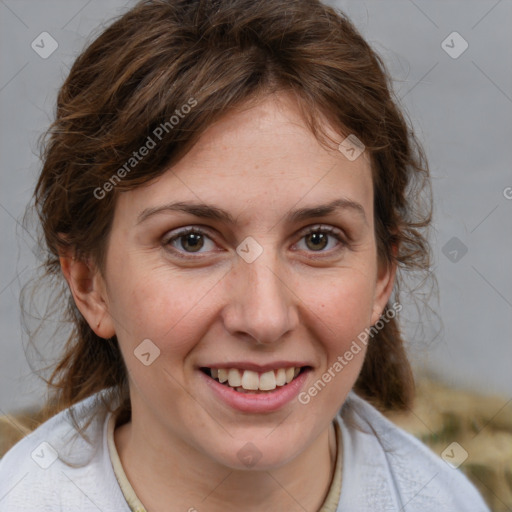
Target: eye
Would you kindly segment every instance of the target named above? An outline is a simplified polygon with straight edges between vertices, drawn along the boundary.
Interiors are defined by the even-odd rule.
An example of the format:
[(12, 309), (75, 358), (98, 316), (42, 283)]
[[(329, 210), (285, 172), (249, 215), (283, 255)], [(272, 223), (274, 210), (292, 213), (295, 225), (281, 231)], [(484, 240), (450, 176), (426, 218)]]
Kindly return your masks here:
[[(189, 227), (176, 232), (171, 236), (164, 237), (163, 244), (166, 248), (170, 247), (175, 254), (180, 257), (187, 257), (188, 254), (197, 254), (206, 253), (215, 249), (215, 244), (212, 239), (205, 230), (197, 227)], [(320, 253), (335, 251), (337, 246), (340, 249), (344, 248), (347, 244), (341, 231), (329, 226), (312, 226), (302, 233), (301, 241), (296, 245), (304, 245), (297, 250)]]
[(335, 228), (327, 226), (312, 226), (302, 235), (301, 242), (304, 240), (303, 247), (298, 249), (315, 252), (330, 252), (330, 249), (342, 248), (347, 245), (341, 232)]
[[(214, 243), (205, 231), (196, 227), (189, 227), (178, 232), (170, 237), (166, 237), (163, 241), (164, 246), (171, 246), (179, 254), (184, 252), (189, 254), (207, 252), (213, 249), (215, 245)], [(205, 251), (201, 251), (204, 247)]]

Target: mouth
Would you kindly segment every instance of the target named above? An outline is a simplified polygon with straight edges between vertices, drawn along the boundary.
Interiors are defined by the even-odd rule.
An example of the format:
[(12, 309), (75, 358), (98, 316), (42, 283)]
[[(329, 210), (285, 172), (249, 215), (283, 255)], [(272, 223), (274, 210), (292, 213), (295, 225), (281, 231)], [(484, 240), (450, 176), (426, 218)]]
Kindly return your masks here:
[(304, 366), (300, 367), (286, 367), (274, 369), (263, 372), (258, 372), (253, 370), (234, 368), (217, 368), (201, 367), (200, 370), (209, 377), (219, 383), (242, 394), (268, 394), (287, 386), (305, 372), (311, 370), (311, 366)]

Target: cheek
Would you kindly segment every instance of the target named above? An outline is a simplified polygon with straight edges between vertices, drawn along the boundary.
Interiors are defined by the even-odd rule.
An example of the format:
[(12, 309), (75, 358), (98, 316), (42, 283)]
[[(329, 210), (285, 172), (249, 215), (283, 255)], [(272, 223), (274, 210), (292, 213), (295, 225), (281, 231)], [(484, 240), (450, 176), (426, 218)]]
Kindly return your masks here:
[(207, 297), (216, 283), (211, 278), (191, 279), (163, 268), (143, 269), (142, 265), (125, 266), (125, 270), (113, 275), (111, 281), (111, 295), (115, 298), (109, 305), (121, 345), (127, 349), (134, 348), (145, 339), (150, 339), (163, 351), (172, 354), (190, 350), (193, 337), (197, 340), (197, 334), (201, 326), (200, 318), (205, 318), (206, 312)]
[(315, 326), (314, 338), (319, 340), (318, 354), (322, 354), (319, 370), (298, 397), (299, 402), (307, 407), (311, 407), (312, 414), (335, 415), (358, 378), (366, 355), (366, 344), (363, 335), (370, 324), (372, 307), (373, 289), (371, 276), (356, 272), (352, 269), (345, 274), (339, 273), (331, 279), (318, 283), (317, 292), (310, 300), (304, 314), (309, 315), (311, 325)]
[(316, 282), (315, 293), (310, 295), (310, 299), (304, 302), (315, 316), (320, 320), (318, 324), (323, 325), (328, 339), (333, 339), (338, 345), (349, 338), (355, 337), (366, 328), (370, 326), (373, 307), (374, 284), (371, 273), (355, 272), (351, 269), (326, 278), (323, 282)]

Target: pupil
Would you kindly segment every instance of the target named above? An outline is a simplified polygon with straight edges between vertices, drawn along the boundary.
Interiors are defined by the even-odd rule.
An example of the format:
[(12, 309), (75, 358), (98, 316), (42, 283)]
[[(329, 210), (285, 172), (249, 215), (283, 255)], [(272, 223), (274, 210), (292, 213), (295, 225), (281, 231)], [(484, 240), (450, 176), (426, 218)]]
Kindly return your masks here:
[(327, 236), (323, 233), (314, 233), (309, 235), (309, 240), (313, 240), (313, 245), (320, 243), (322, 247), (311, 247), (308, 243), (308, 247), (312, 249), (324, 249), (327, 243)]
[(192, 252), (195, 252), (201, 248), (203, 244), (202, 237), (202, 235), (198, 234), (190, 233), (184, 236), (184, 243), (182, 240), (182, 245), (184, 249), (191, 249)]

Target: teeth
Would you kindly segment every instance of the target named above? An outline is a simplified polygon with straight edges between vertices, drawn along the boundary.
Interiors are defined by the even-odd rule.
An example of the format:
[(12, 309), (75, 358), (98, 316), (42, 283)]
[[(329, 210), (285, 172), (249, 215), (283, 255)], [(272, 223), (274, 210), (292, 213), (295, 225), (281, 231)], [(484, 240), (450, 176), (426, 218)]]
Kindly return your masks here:
[(241, 372), (237, 369), (229, 369), (228, 374), (228, 381), (230, 386), (233, 387), (237, 387), (242, 385), (242, 381), (240, 373)]
[(274, 372), (275, 371), (269, 371), (262, 374), (261, 375), (259, 379), (259, 389), (262, 390), (272, 390), (276, 388), (276, 378)]
[(280, 368), (276, 373), (276, 385), (278, 386), (282, 386), (286, 384), (286, 370), (282, 368)]
[(210, 373), (211, 377), (235, 389), (240, 392), (261, 391), (272, 391), (277, 387), (281, 387), (291, 382), (300, 372), (300, 368), (289, 367), (291, 368), (282, 368), (275, 370), (271, 370), (260, 374), (251, 370), (240, 370), (236, 368), (222, 369), (210, 368)]
[[(241, 385), (244, 389), (249, 390), (259, 390), (259, 378), (258, 373), (253, 371), (245, 370), (242, 377), (241, 381)], [(231, 381), (230, 384), (231, 386)]]

